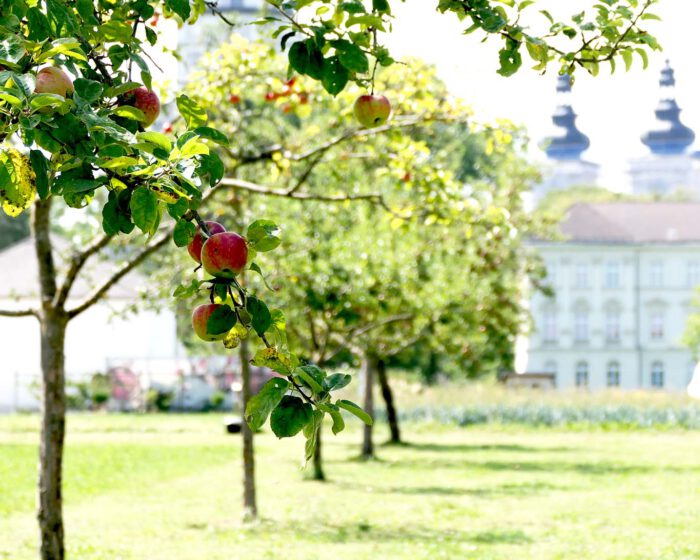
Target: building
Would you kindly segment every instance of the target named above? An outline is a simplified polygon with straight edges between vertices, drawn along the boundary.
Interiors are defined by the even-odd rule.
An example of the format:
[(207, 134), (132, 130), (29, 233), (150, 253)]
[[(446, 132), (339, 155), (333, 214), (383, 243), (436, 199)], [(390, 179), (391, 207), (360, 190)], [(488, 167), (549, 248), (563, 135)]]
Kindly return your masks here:
[(650, 154), (632, 161), (629, 168), (633, 193), (641, 195), (667, 195), (679, 190), (696, 195), (700, 194), (700, 158), (689, 150), (695, 139), (695, 132), (681, 122), (680, 117), (681, 110), (676, 100), (675, 89), (676, 84), (674, 71), (667, 60), (659, 79), (660, 98), (654, 113), (655, 117), (650, 129), (641, 138), (642, 143), (648, 147)]
[(572, 92), (570, 76), (561, 74), (557, 79), (557, 106), (552, 116), (553, 131), (543, 142), (542, 146), (546, 153), (550, 163), (543, 171), (543, 180), (534, 190), (534, 197), (537, 202), (550, 191), (565, 189), (572, 186), (594, 186), (598, 184), (599, 172), (599, 165), (583, 159), (582, 155), (590, 147), (590, 139), (577, 128), (576, 121), (577, 116), (573, 109), (571, 98)]
[[(81, 380), (95, 373), (106, 373), (113, 368), (126, 367), (131, 370), (154, 375), (167, 372), (173, 378), (176, 360), (180, 362), (185, 355), (176, 335), (176, 317), (168, 308), (161, 311), (148, 310), (130, 311), (131, 307), (140, 300), (139, 289), (148, 282), (141, 274), (133, 271), (112, 288), (107, 297), (71, 321), (68, 327), (66, 342), (66, 374), (68, 379)], [(36, 385), (41, 375), (39, 350), (40, 346), (39, 325), (34, 317), (0, 317), (0, 412), (18, 409), (29, 409), (38, 407)], [(16, 309), (37, 306), (38, 276), (33, 240), (28, 238), (0, 251), (0, 269), (2, 273), (0, 284), (0, 309)], [(73, 286), (68, 303), (69, 307), (83, 300), (101, 280), (107, 279), (115, 264), (108, 261), (93, 260)], [(55, 255), (59, 272), (65, 256), (70, 254), (67, 244), (54, 236)]]
[(539, 293), (533, 294), (529, 304), (535, 327), (517, 361), (522, 372), (554, 373), (558, 388), (586, 387), (592, 389), (604, 388), (685, 390), (692, 377), (694, 362), (689, 351), (679, 344), (693, 292), (700, 280), (700, 203), (676, 202), (625, 202), (621, 203), (581, 203), (573, 205), (560, 226), (562, 241), (532, 241), (546, 265), (549, 282), (556, 294), (551, 298)]

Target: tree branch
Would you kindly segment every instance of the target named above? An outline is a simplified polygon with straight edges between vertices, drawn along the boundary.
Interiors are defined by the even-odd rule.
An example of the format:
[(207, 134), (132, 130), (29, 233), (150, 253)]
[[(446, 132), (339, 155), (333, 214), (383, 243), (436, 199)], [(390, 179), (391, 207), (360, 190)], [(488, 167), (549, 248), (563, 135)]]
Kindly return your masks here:
[(364, 201), (377, 204), (393, 215), (402, 219), (406, 219), (410, 217), (402, 215), (391, 208), (380, 193), (326, 195), (313, 193), (303, 193), (292, 191), (267, 188), (259, 184), (235, 178), (225, 178), (209, 192), (227, 187), (267, 196), (281, 197), (300, 200), (312, 200), (325, 202), (338, 203), (349, 201)]
[(72, 287), (78, 275), (89, 258), (110, 243), (114, 236), (104, 234), (98, 238), (83, 251), (78, 253), (73, 256), (68, 270), (57, 294), (54, 300), (54, 307), (62, 307), (65, 303)]
[(16, 317), (33, 316), (38, 317), (38, 312), (34, 309), (9, 310), (4, 310), (0, 309), (0, 317)]
[(76, 307), (68, 311), (68, 318), (72, 319), (95, 304), (106, 295), (109, 290), (120, 280), (144, 261), (148, 257), (166, 244), (170, 239), (172, 235), (172, 228), (168, 227), (157, 240), (143, 249), (118, 269), (98, 288), (84, 301)]

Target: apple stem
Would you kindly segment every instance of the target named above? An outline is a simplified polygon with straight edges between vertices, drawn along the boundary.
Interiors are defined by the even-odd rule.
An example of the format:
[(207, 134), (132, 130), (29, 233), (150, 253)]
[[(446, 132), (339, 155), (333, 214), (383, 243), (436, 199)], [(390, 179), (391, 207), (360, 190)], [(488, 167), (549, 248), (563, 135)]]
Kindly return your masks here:
[(211, 237), (211, 233), (206, 224), (196, 210), (190, 210), (191, 215), (198, 225), (202, 234), (207, 238)]

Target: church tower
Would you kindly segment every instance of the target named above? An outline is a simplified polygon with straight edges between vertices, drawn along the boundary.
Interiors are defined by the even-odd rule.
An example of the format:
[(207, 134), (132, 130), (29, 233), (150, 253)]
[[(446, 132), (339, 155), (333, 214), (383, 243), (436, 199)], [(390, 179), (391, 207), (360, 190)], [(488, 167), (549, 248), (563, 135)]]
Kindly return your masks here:
[(582, 159), (582, 155), (590, 145), (590, 139), (577, 128), (576, 121), (577, 116), (572, 107), (571, 100), (571, 78), (565, 74), (558, 76), (556, 85), (557, 99), (557, 106), (552, 116), (552, 120), (554, 127), (553, 133), (543, 141), (543, 147), (550, 163), (549, 169), (545, 169), (543, 182), (535, 188), (535, 199), (539, 200), (550, 191), (581, 185), (594, 186), (598, 184), (599, 165)]
[(688, 148), (694, 143), (695, 133), (680, 121), (681, 111), (675, 97), (675, 80), (674, 71), (667, 60), (659, 81), (660, 91), (660, 98), (655, 111), (655, 119), (650, 129), (642, 135), (641, 140), (650, 150), (649, 154), (631, 162), (629, 171), (634, 194), (652, 194), (667, 195), (679, 189), (700, 193), (700, 168), (698, 160), (689, 153)]

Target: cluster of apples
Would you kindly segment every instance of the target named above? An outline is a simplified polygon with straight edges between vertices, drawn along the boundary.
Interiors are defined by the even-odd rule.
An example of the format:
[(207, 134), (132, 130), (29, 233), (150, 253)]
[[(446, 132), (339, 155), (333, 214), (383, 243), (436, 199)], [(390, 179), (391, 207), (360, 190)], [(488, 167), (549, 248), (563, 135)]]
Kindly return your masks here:
[[(199, 228), (187, 247), (189, 254), (197, 263), (201, 264), (205, 271), (218, 279), (227, 280), (232, 280), (246, 267), (248, 256), (248, 249), (246, 239), (235, 232), (227, 232), (220, 223), (212, 221), (204, 222), (211, 236), (205, 239)], [(207, 331), (207, 323), (212, 314), (222, 305), (211, 303), (202, 305), (194, 309), (192, 316), (192, 326), (197, 336), (203, 340), (209, 341), (224, 339), (227, 333), (213, 335)]]
[[(65, 98), (70, 94), (75, 93), (74, 85), (68, 74), (58, 67), (49, 66), (43, 68), (37, 73), (36, 80), (35, 93), (40, 94), (48, 93), (58, 95)], [(133, 106), (141, 111), (144, 115), (143, 126), (147, 127), (153, 124), (160, 114), (160, 101), (158, 95), (154, 92), (142, 86), (127, 92), (124, 96), (124, 103)]]

